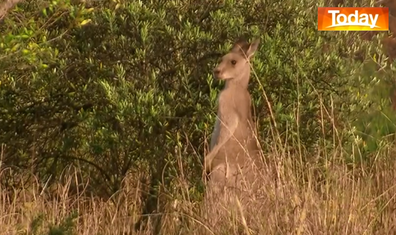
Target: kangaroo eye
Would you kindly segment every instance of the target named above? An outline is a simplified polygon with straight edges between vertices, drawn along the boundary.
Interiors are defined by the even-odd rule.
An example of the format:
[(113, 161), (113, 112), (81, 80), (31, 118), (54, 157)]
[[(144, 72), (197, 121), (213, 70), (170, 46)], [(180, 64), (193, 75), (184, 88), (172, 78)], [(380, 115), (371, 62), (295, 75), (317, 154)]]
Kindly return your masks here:
[(238, 62), (236, 60), (232, 60), (231, 63), (233, 65), (234, 65)]

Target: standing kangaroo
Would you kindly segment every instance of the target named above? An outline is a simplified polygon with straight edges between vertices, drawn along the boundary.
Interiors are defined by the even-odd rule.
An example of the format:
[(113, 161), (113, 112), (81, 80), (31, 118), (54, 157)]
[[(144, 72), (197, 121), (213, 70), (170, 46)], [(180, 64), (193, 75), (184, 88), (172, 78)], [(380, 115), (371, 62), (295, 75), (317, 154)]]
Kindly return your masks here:
[(245, 176), (244, 172), (248, 173), (251, 171), (250, 167), (252, 163), (250, 159), (254, 161), (258, 159), (259, 146), (256, 141), (254, 123), (253, 125), (251, 110), (251, 98), (248, 89), (248, 85), (250, 77), (250, 60), (259, 46), (259, 40), (255, 40), (250, 44), (243, 40), (239, 40), (234, 45), (230, 52), (222, 57), (220, 64), (213, 71), (215, 77), (226, 82), (225, 87), (221, 92), (218, 98), (218, 107), (217, 118), (211, 140), (210, 147), (210, 151), (205, 158), (205, 170), (209, 174), (211, 182), (222, 187), (227, 186), (235, 187), (241, 180), (236, 176), (242, 172)]

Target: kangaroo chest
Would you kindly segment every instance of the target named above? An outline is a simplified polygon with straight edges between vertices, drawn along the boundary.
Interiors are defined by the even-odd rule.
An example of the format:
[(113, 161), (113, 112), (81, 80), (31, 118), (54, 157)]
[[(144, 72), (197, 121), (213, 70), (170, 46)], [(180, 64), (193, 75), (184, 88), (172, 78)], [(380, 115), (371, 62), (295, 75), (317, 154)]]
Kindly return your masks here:
[(225, 89), (220, 93), (218, 102), (219, 108), (218, 107), (219, 113), (221, 118), (227, 115), (233, 116), (238, 119), (241, 124), (248, 122), (251, 114), (250, 100), (250, 96), (247, 90), (243, 89)]
[(227, 125), (230, 120), (238, 120), (237, 127), (233, 133), (232, 137), (223, 145), (214, 161), (214, 164), (228, 156), (229, 157), (233, 156), (234, 158), (238, 156), (243, 158), (239, 159), (242, 161), (246, 153), (257, 149), (252, 127), (253, 123), (251, 123), (251, 104), (249, 92), (245, 89), (240, 89), (230, 90), (224, 89), (219, 96), (218, 104), (219, 106), (218, 113), (220, 129), (227, 128)]
[(227, 120), (238, 119), (238, 124), (237, 128), (234, 133), (234, 137), (240, 141), (247, 138), (251, 135), (251, 130), (250, 125), (251, 119), (250, 95), (246, 89), (230, 89), (230, 88), (222, 91), (219, 97), (219, 111), (218, 115), (221, 121), (221, 128), (227, 128)]

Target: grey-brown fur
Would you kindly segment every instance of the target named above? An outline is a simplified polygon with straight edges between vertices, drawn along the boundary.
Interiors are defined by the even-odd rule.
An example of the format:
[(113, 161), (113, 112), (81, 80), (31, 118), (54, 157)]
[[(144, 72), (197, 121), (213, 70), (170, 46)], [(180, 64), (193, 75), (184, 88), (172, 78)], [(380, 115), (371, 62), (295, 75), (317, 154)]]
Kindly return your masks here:
[(251, 167), (255, 161), (259, 159), (258, 155), (259, 149), (256, 138), (254, 125), (252, 120), (251, 109), (251, 97), (248, 90), (248, 85), (250, 77), (250, 60), (258, 47), (259, 40), (255, 40), (250, 44), (241, 40), (236, 42), (230, 52), (223, 56), (222, 60), (218, 66), (214, 69), (214, 76), (226, 82), (225, 87), (221, 92), (218, 99), (218, 109), (217, 118), (211, 141), (209, 154), (205, 158), (205, 171), (210, 173), (210, 181), (220, 186), (236, 186), (240, 184), (241, 178), (237, 175), (246, 175), (252, 171)]

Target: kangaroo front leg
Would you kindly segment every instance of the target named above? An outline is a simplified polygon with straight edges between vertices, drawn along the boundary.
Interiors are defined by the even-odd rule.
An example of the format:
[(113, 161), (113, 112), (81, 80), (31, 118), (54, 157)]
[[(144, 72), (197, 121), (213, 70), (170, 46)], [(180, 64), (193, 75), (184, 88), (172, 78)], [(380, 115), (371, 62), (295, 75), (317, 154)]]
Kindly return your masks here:
[(239, 121), (237, 117), (238, 116), (225, 116), (223, 120), (219, 120), (222, 124), (220, 128), (220, 132), (218, 138), (217, 144), (214, 147), (205, 158), (205, 169), (207, 172), (211, 170), (211, 165), (212, 161), (217, 154), (220, 149), (234, 134), (237, 128)]

